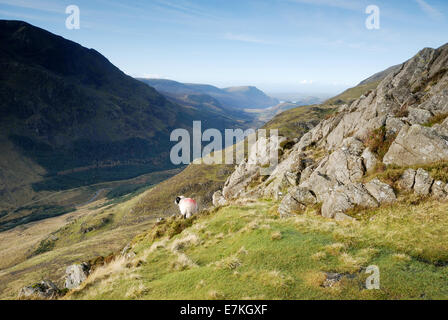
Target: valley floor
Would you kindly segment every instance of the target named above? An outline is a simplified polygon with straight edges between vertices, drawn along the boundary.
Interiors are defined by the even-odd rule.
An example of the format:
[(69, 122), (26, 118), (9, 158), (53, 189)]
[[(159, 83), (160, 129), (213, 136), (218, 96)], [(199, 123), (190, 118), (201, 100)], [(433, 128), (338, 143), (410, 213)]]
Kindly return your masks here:
[[(119, 258), (110, 264), (96, 270), (78, 290), (70, 292), (65, 298), (72, 299), (448, 299), (448, 293), (448, 204), (426, 199), (414, 200), (405, 197), (393, 206), (374, 209), (365, 212), (363, 220), (338, 222), (316, 215), (317, 207), (301, 215), (281, 220), (277, 214), (277, 203), (266, 201), (230, 206), (204, 213), (193, 221), (184, 222), (170, 218), (151, 231), (134, 239), (133, 251), (137, 254), (132, 258)], [(365, 286), (367, 277), (366, 266), (377, 265), (380, 272), (380, 290), (367, 290)]]

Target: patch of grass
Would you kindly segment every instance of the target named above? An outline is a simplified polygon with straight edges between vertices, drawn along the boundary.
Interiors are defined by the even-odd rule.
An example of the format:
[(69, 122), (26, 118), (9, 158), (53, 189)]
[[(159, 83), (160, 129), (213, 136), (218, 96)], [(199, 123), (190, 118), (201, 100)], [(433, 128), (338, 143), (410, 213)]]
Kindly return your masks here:
[(38, 248), (29, 256), (33, 256), (37, 255), (53, 250), (55, 246), (55, 240), (51, 239), (45, 239), (40, 242)]
[(386, 135), (386, 128), (383, 126), (379, 128), (374, 130), (369, 133), (364, 141), (365, 146), (369, 148), (372, 152), (376, 154), (379, 160), (382, 161), (385, 155), (389, 149), (396, 137), (396, 135)]
[(448, 116), (448, 113), (442, 113), (444, 114), (440, 114), (432, 116), (423, 126), (430, 127), (434, 126), (435, 124), (439, 124), (443, 122)]
[[(448, 227), (447, 204), (427, 200), (412, 207), (402, 201), (393, 206), (376, 209), (370, 221), (337, 222), (317, 216), (312, 212), (288, 219), (273, 219), (269, 212), (271, 202), (254, 203), (244, 207), (229, 206), (200, 217), (189, 227), (171, 238), (167, 236), (162, 239), (164, 244), (155, 249), (147, 251), (155, 244), (144, 237), (135, 243), (136, 259), (145, 260), (138, 268), (120, 268), (106, 278), (93, 282), (82, 290), (69, 293), (68, 299), (133, 299), (132, 292), (141, 285), (146, 289), (138, 294), (138, 299), (241, 299), (247, 297), (262, 297), (266, 299), (421, 299), (423, 292), (426, 299), (443, 299), (448, 297), (448, 267), (440, 262), (448, 260), (448, 236), (444, 230)], [(181, 242), (195, 232), (199, 239), (196, 245), (182, 246), (182, 252), (196, 265), (192, 268), (175, 268), (169, 267), (179, 259), (170, 249), (175, 244)], [(378, 265), (381, 273), (381, 290), (365, 290), (364, 286), (367, 276), (363, 270), (369, 265)], [(335, 272), (352, 275), (343, 279), (330, 288), (324, 288), (325, 272)], [(272, 229), (282, 233), (282, 241), (271, 241)], [(257, 225), (257, 228), (246, 228), (248, 224)]]
[(264, 125), (263, 128), (268, 129), (279, 129), (279, 134), (289, 138), (299, 138), (309, 131), (309, 128), (315, 126), (322, 120), (336, 111), (336, 108), (325, 105), (313, 105), (309, 106), (303, 106), (285, 111), (275, 117)]

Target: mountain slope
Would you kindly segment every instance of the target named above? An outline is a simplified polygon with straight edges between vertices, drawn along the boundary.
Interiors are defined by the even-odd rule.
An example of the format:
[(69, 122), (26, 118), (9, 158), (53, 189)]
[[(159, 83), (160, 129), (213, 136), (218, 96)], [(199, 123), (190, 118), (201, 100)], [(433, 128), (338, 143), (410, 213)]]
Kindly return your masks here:
[[(169, 138), (171, 130), (178, 128), (191, 128), (193, 120), (203, 120), (203, 129), (212, 128), (222, 129), (241, 125), (235, 118), (217, 117), (216, 112), (182, 106), (168, 100), (151, 87), (126, 75), (95, 50), (85, 48), (75, 43), (24, 22), (0, 20), (0, 140), (12, 153), (1, 153), (0, 211), (4, 216), (22, 205), (35, 199), (42, 193), (68, 189), (100, 182), (131, 178), (145, 173), (171, 168), (169, 153), (172, 144)], [(30, 170), (24, 167), (32, 167), (33, 175), (24, 175)], [(10, 163), (13, 158), (27, 159)]]

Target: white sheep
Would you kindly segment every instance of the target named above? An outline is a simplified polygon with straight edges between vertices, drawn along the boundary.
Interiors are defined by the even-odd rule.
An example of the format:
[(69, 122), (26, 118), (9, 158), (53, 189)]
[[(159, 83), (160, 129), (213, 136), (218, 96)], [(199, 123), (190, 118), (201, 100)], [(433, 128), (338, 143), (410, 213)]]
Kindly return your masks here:
[(186, 198), (183, 196), (178, 196), (177, 198), (176, 196), (175, 204), (179, 205), (180, 212), (184, 219), (189, 218), (198, 211), (198, 206), (195, 200), (191, 198)]

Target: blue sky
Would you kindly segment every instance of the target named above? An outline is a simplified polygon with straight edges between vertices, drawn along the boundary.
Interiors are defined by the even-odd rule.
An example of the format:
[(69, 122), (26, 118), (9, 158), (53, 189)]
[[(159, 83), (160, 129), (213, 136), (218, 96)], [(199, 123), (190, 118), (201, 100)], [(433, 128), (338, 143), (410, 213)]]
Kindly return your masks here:
[[(184, 82), (208, 83), (222, 87), (237, 85), (255, 85), (268, 92), (335, 93), (347, 87), (355, 85), (365, 78), (392, 65), (405, 61), (424, 47), (438, 47), (448, 41), (448, 0), (399, 0), (395, 1), (355, 0), (154, 0), (139, 1), (73, 0), (68, 1), (36, 0), (0, 0), (0, 19), (23, 20), (99, 51), (123, 71), (132, 76), (168, 78)], [(65, 7), (72, 4), (77, 5), (81, 13), (81, 29), (68, 31), (65, 26)], [(380, 30), (369, 30), (365, 27), (366, 7), (373, 4), (380, 7)]]

